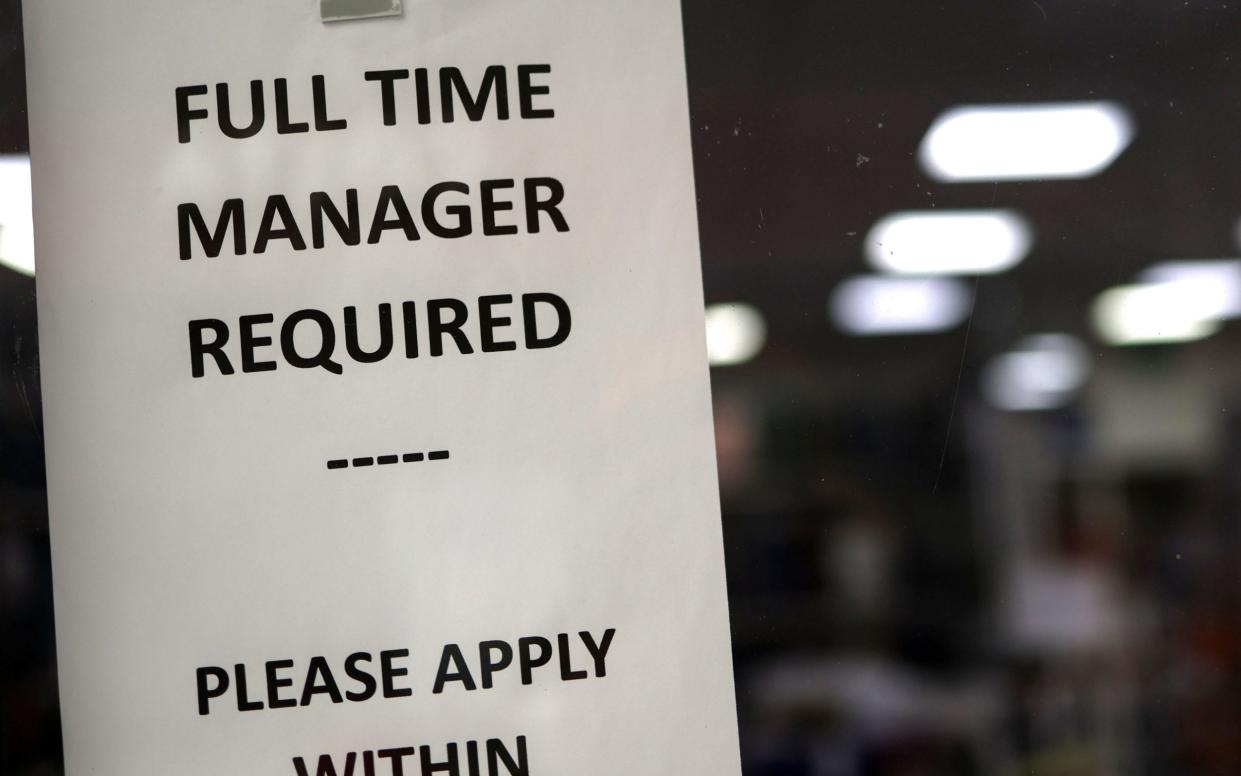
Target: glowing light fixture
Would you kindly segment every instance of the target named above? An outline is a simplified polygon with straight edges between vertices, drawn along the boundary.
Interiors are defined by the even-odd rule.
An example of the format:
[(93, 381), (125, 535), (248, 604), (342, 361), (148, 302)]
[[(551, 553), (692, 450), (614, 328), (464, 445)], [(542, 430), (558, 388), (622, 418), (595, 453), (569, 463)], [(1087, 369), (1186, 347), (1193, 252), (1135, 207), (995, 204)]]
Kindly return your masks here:
[(953, 274), (991, 274), (1005, 271), (1020, 263), (1028, 253), (1032, 244), (1032, 231), (1025, 219), (1014, 211), (998, 210), (927, 211), (909, 211), (893, 213), (879, 220), (867, 235), (865, 247), (869, 262), (875, 269), (894, 274), (936, 275)]
[(1182, 260), (1159, 263), (1145, 270), (1139, 277), (1140, 282), (1146, 284), (1183, 284), (1185, 294), (1195, 297), (1199, 314), (1206, 318), (1217, 319), (1227, 319), (1241, 316), (1241, 260), (1229, 259), (1209, 260)]
[(869, 276), (860, 276), (843, 281), (834, 291), (829, 302), (829, 314), (839, 329), (850, 334), (868, 336), (938, 332), (954, 328), (968, 317), (972, 299), (968, 287), (959, 280), (944, 278), (916, 278)]
[(1128, 112), (1115, 102), (1089, 102), (959, 106), (943, 113), (933, 123), (920, 146), (920, 161), (927, 174), (937, 180), (948, 182), (1083, 178), (1097, 174), (1110, 166), (1131, 142), (1135, 134), (1133, 122)]
[(34, 275), (35, 269), (31, 193), (30, 161), (27, 155), (0, 155), (0, 264), (27, 275)]
[(997, 357), (986, 368), (982, 376), (982, 389), (985, 397), (997, 408), (1013, 411), (1032, 411), (1056, 408), (1069, 402), (1088, 377), (1090, 368), (1086, 349), (1078, 340), (1066, 334), (1043, 334), (1029, 337), (1021, 341), (1014, 350)]
[(1199, 293), (1199, 284), (1190, 282), (1157, 282), (1112, 288), (1102, 293), (1095, 301), (1092, 312), (1095, 328), (1105, 342), (1115, 345), (1129, 345), (1187, 342), (1206, 338), (1219, 329), (1218, 306), (1204, 305)]
[(709, 363), (713, 366), (727, 366), (740, 364), (751, 360), (760, 352), (766, 341), (766, 324), (760, 312), (751, 306), (738, 303), (712, 305), (707, 308), (705, 317)]

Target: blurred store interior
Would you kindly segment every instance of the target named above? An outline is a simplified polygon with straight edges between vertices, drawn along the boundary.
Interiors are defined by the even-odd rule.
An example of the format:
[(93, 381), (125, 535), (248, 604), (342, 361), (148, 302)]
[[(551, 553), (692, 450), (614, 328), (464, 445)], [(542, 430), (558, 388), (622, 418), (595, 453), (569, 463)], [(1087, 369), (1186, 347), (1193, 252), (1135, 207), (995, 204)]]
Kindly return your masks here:
[[(956, 2), (684, 0), (684, 15), (713, 390), (743, 755), (746, 776), (1185, 776), (1241, 773), (1241, 335), (1241, 46), (1241, 10), (1235, 2), (960, 0)], [(39, 395), (20, 3), (0, 0), (0, 436), (0, 773), (27, 776), (61, 772)]]

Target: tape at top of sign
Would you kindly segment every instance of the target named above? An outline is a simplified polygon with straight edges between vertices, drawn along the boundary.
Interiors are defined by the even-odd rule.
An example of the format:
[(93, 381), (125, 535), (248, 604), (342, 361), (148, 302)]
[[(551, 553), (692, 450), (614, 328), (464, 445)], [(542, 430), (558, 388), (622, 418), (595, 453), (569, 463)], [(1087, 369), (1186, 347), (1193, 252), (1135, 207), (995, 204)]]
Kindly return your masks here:
[(329, 22), (390, 16), (400, 16), (402, 12), (402, 0), (321, 0), (321, 19), (325, 22)]

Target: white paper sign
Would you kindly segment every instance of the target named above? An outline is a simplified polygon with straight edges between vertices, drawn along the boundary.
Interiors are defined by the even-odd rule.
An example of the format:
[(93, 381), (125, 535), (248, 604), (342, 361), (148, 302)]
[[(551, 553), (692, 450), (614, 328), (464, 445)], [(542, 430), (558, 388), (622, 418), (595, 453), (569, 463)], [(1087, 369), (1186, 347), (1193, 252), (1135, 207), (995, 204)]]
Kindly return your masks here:
[(322, 24), (318, 0), (36, 0), (25, 4), (39, 296), (60, 676), (68, 774), (546, 775), (739, 774), (728, 627), (711, 429), (679, 5), (673, 0), (407, 0), (403, 17)]

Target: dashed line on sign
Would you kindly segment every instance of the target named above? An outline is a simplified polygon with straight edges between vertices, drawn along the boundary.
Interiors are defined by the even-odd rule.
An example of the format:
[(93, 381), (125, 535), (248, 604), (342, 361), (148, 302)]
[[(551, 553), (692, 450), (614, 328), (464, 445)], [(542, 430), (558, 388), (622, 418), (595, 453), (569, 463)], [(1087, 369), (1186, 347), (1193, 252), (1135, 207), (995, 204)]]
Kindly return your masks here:
[(331, 459), (326, 462), (327, 469), (332, 470), (346, 469), (351, 467), (356, 468), (391, 465), (399, 463), (413, 463), (426, 461), (441, 461), (450, 459), (450, 452), (446, 450), (436, 450), (425, 453), (419, 452), (350, 458)]

